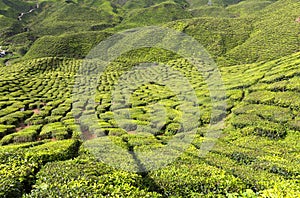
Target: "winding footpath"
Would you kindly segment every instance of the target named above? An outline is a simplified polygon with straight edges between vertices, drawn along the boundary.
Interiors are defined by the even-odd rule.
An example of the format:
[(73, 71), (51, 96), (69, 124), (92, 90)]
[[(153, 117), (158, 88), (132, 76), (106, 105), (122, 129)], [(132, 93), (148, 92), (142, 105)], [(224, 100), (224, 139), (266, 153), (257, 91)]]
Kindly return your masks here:
[(21, 21), (23, 16), (27, 14), (29, 14), (33, 12), (35, 10), (39, 8), (39, 4), (37, 2), (35, 8), (30, 9), (28, 12), (22, 13), (24, 12), (20, 13), (19, 17), (18, 15), (18, 20)]

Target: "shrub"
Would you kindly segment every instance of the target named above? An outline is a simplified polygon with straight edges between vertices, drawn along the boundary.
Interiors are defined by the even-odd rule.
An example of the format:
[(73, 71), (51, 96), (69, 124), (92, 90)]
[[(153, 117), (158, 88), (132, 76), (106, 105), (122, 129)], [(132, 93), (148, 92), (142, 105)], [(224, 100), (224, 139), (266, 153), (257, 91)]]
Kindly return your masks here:
[(77, 140), (60, 140), (62, 141), (51, 142), (43, 144), (39, 146), (33, 147), (28, 149), (25, 154), (25, 159), (32, 159), (35, 161), (40, 161), (44, 163), (54, 161), (65, 160), (76, 157), (78, 155), (78, 151), (80, 144), (81, 143)]
[(128, 133), (127, 132), (127, 131), (123, 129), (119, 128), (111, 128), (106, 130), (110, 131), (108, 133), (108, 135), (113, 136), (121, 136)]
[(59, 122), (57, 122), (53, 123), (47, 124), (43, 126), (40, 135), (39, 133), (39, 137), (42, 139), (46, 139), (53, 138), (57, 135), (55, 134), (61, 134), (62, 136), (62, 133), (66, 135), (68, 134), (67, 129), (63, 124)]
[(38, 197), (43, 196), (59, 197), (57, 196), (70, 197), (76, 196), (85, 197), (93, 196), (100, 197), (110, 196), (117, 197), (160, 197), (158, 193), (148, 192), (146, 187), (143, 186), (141, 181), (142, 179), (140, 175), (123, 171), (117, 171), (102, 163), (97, 163), (89, 161), (79, 160), (68, 160), (70, 161), (49, 163), (38, 173), (36, 185), (30, 194), (25, 195), (24, 197)]
[(14, 132), (15, 126), (13, 125), (0, 125), (0, 138), (1, 138), (10, 133)]
[(163, 191), (165, 196), (180, 197), (187, 197), (192, 196), (194, 192), (198, 192), (200, 194), (198, 196), (212, 195), (221, 197), (223, 193), (228, 192), (235, 192), (238, 190), (245, 189), (245, 186), (241, 180), (229, 174), (224, 171), (208, 165), (202, 162), (198, 163), (193, 162), (189, 162), (189, 164), (184, 163), (169, 165), (167, 167), (151, 172), (150, 176), (151, 180), (155, 181), (157, 186), (159, 186)]
[(165, 134), (168, 135), (174, 135), (178, 133), (182, 127), (181, 126), (179, 123), (171, 123), (166, 127), (166, 131)]

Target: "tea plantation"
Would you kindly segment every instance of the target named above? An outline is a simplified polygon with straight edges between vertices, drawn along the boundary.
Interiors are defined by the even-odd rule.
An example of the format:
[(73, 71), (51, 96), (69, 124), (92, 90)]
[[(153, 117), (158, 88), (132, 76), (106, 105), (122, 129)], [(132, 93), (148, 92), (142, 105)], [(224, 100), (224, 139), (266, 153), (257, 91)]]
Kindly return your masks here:
[[(300, 23), (296, 21), (299, 16), (300, 2), (296, 0), (263, 1), (253, 0), (213, 0), (210, 6), (207, 1), (121, 0), (25, 1), (0, 0), (0, 46), (13, 53), (0, 59), (0, 197), (182, 197), (272, 197), (300, 197)], [(82, 66), (94, 67), (93, 62), (85, 59), (91, 49), (114, 34), (127, 29), (151, 25), (165, 27), (184, 32), (202, 44), (217, 64), (224, 90), (225, 95), (211, 93), (209, 81), (214, 72), (204, 60), (200, 61), (202, 72), (187, 58), (163, 49), (153, 48), (143, 48), (129, 51), (112, 60), (98, 78), (95, 90), (82, 77)], [(21, 20), (17, 20), (19, 14), (37, 5), (39, 7)], [(78, 97), (84, 91), (93, 93), (94, 99)]]

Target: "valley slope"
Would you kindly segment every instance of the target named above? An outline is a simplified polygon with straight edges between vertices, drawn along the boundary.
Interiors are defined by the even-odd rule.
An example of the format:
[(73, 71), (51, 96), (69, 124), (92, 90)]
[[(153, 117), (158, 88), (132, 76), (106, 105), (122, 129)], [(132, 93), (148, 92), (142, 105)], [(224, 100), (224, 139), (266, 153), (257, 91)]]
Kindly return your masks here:
[[(23, 1), (0, 0), (0, 46), (11, 54), (0, 58), (0, 197), (199, 197), (300, 197), (300, 191), (300, 48), (300, 2), (296, 0), (261, 1), (257, 0), (212, 0), (212, 5), (208, 5), (208, 1), (158, 0), (123, 0)], [(225, 103), (214, 103), (206, 79), (212, 71), (205, 71), (203, 76), (188, 59), (165, 49), (153, 48), (143, 48), (129, 51), (112, 60), (98, 80), (93, 103), (74, 98), (74, 91), (85, 83), (81, 78), (82, 65), (92, 63), (85, 59), (93, 47), (117, 33), (128, 29), (146, 26), (159, 26), (181, 31), (197, 40), (207, 51), (217, 65), (223, 81), (225, 96), (215, 94), (216, 99)], [(179, 73), (186, 78), (197, 98), (197, 104), (183, 104), (178, 95), (162, 82), (170, 80), (181, 89), (181, 82), (171, 70)], [(132, 82), (137, 84), (142, 80), (146, 82), (131, 90), (129, 105), (123, 105), (121, 92), (116, 92), (116, 87), (127, 89)], [(194, 132), (192, 140), (188, 145), (180, 141), (174, 146), (168, 147), (172, 138), (190, 136), (182, 132)], [(214, 136), (214, 130), (209, 130), (215, 122), (224, 123), (221, 134)], [(208, 141), (215, 144), (206, 155), (202, 155), (204, 146)], [(33, 8), (38, 3), (38, 8), (18, 21), (19, 14)], [(188, 99), (191, 95), (187, 88), (180, 92)], [(179, 153), (178, 157), (169, 161), (170, 153)], [(156, 67), (148, 67), (139, 63), (155, 63)], [(170, 149), (165, 153), (155, 153), (156, 149)], [(160, 76), (160, 81), (148, 80), (152, 76)], [(184, 105), (192, 105), (188, 112), (183, 112)], [(183, 126), (183, 120), (189, 120), (190, 126)], [(121, 78), (128, 75), (128, 86)], [(97, 118), (96, 123), (89, 119), (91, 115)], [(153, 162), (145, 163), (150, 155)], [(201, 112), (195, 118), (194, 110)], [(121, 119), (117, 119), (117, 115), (126, 115)], [(166, 163), (159, 164), (161, 159), (165, 159)], [(154, 165), (162, 168), (153, 169)]]

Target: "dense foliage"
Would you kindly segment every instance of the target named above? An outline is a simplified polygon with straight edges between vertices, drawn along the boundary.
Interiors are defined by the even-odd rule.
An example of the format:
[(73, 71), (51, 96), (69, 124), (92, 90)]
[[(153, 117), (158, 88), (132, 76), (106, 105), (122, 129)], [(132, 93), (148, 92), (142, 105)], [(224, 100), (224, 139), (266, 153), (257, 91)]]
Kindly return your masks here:
[[(211, 4), (203, 0), (100, 0), (44, 1), (0, 0), (0, 46), (13, 54), (0, 58), (0, 197), (275, 197), (300, 197), (300, 191), (300, 36), (299, 0), (260, 1), (256, 0), (212, 0)], [(85, 81), (75, 83), (81, 77), (78, 71), (84, 62), (84, 58), (93, 47), (113, 34), (126, 29), (148, 25), (157, 25), (181, 31), (193, 37), (207, 49), (219, 66), (226, 91), (225, 104), (213, 104), (206, 78), (211, 74), (209, 70), (202, 75), (189, 60), (167, 50), (156, 48), (145, 48), (128, 51), (110, 63), (97, 82), (94, 103), (84, 102), (72, 97), (76, 86), (86, 86)], [(178, 89), (182, 87), (182, 82), (173, 72), (181, 73), (195, 92), (197, 104), (190, 102), (188, 112), (182, 112), (185, 105), (174, 91), (163, 82), (171, 81)], [(221, 120), (225, 123), (223, 132), (209, 153), (202, 155), (204, 143), (215, 139), (206, 135), (212, 122)], [(184, 141), (170, 148), (167, 153), (155, 153), (155, 149), (165, 149), (173, 137), (183, 137), (183, 130), (194, 133), (192, 141), (183, 149)], [(142, 84), (132, 90), (129, 103), (125, 105), (122, 90), (131, 89), (130, 85), (150, 78), (157, 79)], [(178, 90), (186, 99), (193, 94), (187, 90)], [(180, 153), (175, 160), (168, 160), (168, 153)], [(19, 15), (31, 9), (35, 9), (18, 20)], [(148, 158), (145, 152), (152, 157), (153, 163), (144, 163)], [(139, 63), (156, 63), (155, 68)], [(169, 163), (159, 164), (163, 158)], [(196, 110), (200, 112), (194, 120)], [(117, 119), (117, 115), (123, 115), (122, 119)], [(94, 123), (91, 116), (98, 118)], [(189, 126), (183, 125), (183, 121), (188, 122)], [(160, 169), (151, 169), (159, 165)]]

